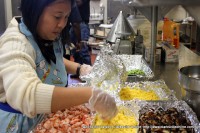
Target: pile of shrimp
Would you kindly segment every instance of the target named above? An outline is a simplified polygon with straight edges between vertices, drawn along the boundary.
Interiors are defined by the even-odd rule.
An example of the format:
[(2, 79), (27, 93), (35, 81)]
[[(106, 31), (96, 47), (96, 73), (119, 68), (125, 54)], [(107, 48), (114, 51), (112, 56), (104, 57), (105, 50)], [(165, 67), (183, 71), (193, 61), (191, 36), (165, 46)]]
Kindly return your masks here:
[(48, 117), (39, 124), (37, 126), (34, 131), (34, 133), (86, 133), (90, 132), (89, 129), (90, 128), (85, 128), (83, 127), (88, 127), (91, 125), (94, 118), (90, 113), (90, 111), (87, 107), (83, 105), (79, 105), (79, 106), (72, 107), (63, 111), (57, 111), (56, 113), (52, 113), (48, 115)]

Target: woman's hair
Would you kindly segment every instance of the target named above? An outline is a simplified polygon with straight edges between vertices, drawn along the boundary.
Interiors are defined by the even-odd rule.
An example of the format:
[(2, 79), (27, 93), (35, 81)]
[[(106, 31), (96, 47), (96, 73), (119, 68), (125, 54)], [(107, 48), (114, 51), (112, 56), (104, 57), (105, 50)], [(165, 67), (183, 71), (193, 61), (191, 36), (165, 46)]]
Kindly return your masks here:
[[(53, 50), (53, 47), (46, 47), (44, 42), (46, 42), (46, 41), (42, 40), (41, 39), (38, 35), (37, 32), (37, 27), (40, 16), (45, 8), (50, 4), (53, 2), (57, 1), (55, 0), (21, 0), (21, 4), (20, 9), (22, 13), (22, 17), (25, 24), (29, 30), (32, 34), (35, 39), (36, 43), (37, 42), (40, 49), (42, 53), (46, 60), (50, 63), (51, 59), (55, 64), (56, 60)], [(66, 38), (69, 38), (67, 37), (69, 30), (68, 32), (67, 27), (65, 27), (62, 32), (61, 35), (62, 40), (63, 42), (65, 41), (66, 43)], [(67, 1), (71, 1), (71, 8), (73, 4), (74, 6), (74, 0), (65, 0)], [(52, 44), (52, 41), (48, 41), (47, 42), (51, 42)]]

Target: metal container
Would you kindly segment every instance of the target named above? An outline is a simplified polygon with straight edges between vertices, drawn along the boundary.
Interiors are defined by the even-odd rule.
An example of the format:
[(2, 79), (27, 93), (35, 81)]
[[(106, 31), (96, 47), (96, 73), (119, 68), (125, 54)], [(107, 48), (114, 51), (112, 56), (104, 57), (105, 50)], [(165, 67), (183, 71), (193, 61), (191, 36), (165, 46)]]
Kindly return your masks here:
[[(154, 112), (156, 112), (162, 110), (166, 111), (168, 109), (173, 108), (178, 109), (176, 110), (180, 113), (181, 111), (182, 113), (184, 112), (187, 119), (188, 120), (190, 121), (192, 129), (193, 127), (195, 131), (195, 133), (200, 133), (200, 125), (199, 120), (198, 120), (196, 115), (188, 105), (187, 103), (182, 100), (178, 101), (179, 100), (167, 100), (169, 101), (165, 100), (166, 101), (161, 100), (163, 101), (138, 101), (138, 103), (137, 103), (140, 108), (138, 113), (140, 114), (144, 114), (146, 112), (154, 110)], [(180, 126), (176, 126), (175, 128), (179, 128), (181, 125)], [(163, 125), (164, 127), (166, 126), (167, 129), (167, 125)], [(157, 120), (155, 117), (155, 121)], [(135, 109), (133, 108), (132, 108), (133, 110)], [(181, 117), (183, 117), (182, 115)], [(187, 126), (186, 124), (185, 126)]]
[(146, 74), (144, 75), (128, 75), (127, 82), (131, 82), (146, 81), (152, 79), (154, 77), (154, 73), (153, 72), (147, 63), (143, 58), (142, 55), (128, 55), (122, 54), (124, 55), (115, 55), (118, 57), (123, 61), (123, 63), (125, 66), (127, 72), (131, 70), (137, 69), (141, 70)]
[(197, 115), (198, 119), (200, 119), (200, 87), (200, 65), (196, 65), (198, 66), (188, 66), (180, 68), (178, 74), (179, 72), (179, 82), (181, 86), (182, 94), (182, 99), (187, 102)]

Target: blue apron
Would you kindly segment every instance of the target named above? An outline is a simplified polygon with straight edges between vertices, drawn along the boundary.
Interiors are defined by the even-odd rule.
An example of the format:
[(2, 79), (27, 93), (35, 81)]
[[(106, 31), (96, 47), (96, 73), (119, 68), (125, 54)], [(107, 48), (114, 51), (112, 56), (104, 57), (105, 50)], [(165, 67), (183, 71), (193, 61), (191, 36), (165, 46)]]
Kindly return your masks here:
[[(66, 69), (63, 62), (63, 47), (60, 40), (53, 42), (53, 48), (56, 58), (56, 64), (52, 62), (49, 64), (43, 56), (40, 50), (31, 33), (23, 22), (23, 19), (19, 25), (19, 27), (20, 31), (25, 35), (30, 42), (34, 49), (36, 53), (36, 58), (35, 62), (36, 66), (36, 71), (38, 76), (41, 80), (44, 83), (59, 86), (63, 86), (63, 87), (67, 85), (67, 76)], [(30, 128), (35, 124), (39, 116), (39, 115), (34, 118), (29, 118), (18, 111), (9, 106), (7, 103), (0, 103), (0, 133), (27, 133)]]

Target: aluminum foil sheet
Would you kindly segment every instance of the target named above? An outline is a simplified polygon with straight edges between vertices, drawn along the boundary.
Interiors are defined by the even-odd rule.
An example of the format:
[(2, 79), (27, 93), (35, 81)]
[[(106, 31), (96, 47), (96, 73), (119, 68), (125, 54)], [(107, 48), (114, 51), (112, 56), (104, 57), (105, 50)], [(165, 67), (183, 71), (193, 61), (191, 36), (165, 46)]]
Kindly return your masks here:
[(200, 124), (198, 120), (196, 115), (188, 105), (186, 102), (181, 100), (181, 101), (176, 100), (176, 101), (171, 100), (169, 101), (150, 101), (152, 102), (146, 101), (141, 101), (133, 102), (129, 102), (130, 105), (129, 106), (131, 107), (133, 103), (133, 106), (132, 110), (134, 110), (135, 103), (137, 103), (140, 108), (138, 113), (141, 114), (145, 113), (146, 112), (150, 110), (148, 109), (154, 109), (155, 111), (161, 109), (166, 110), (170, 108), (176, 108), (178, 112), (179, 111), (184, 111), (186, 115), (186, 119), (187, 117), (190, 121), (193, 128), (194, 126), (194, 129), (196, 133), (200, 133)]
[[(162, 100), (177, 100), (176, 96), (174, 94), (173, 90), (170, 90), (167, 86), (163, 80), (158, 80), (156, 81), (150, 81), (134, 82), (126, 82), (124, 86), (129, 86), (129, 87), (134, 89), (135, 88), (140, 88), (142, 90), (149, 91), (147, 90), (151, 91), (150, 90), (154, 91), (161, 101)], [(118, 88), (116, 91), (118, 92), (114, 92), (116, 101), (118, 102), (122, 101), (119, 96), (119, 93), (121, 89), (122, 88)]]
[(38, 115), (38, 117), (34, 125), (29, 129), (28, 133), (34, 133), (35, 131), (35, 129), (37, 126), (39, 124), (45, 119), (47, 118), (48, 114), (42, 114)]
[(106, 89), (106, 91), (109, 91), (117, 89), (119, 86), (124, 84), (127, 78), (127, 75), (125, 67), (122, 61), (119, 57), (116, 56), (115, 57), (113, 52), (109, 46), (104, 46), (106, 47), (102, 47), (97, 59), (96, 60), (93, 66), (93, 68), (91, 72), (87, 75), (79, 77), (81, 78), (81, 79), (86, 81), (89, 84), (95, 88)]
[(114, 55), (120, 58), (123, 62), (124, 66), (125, 64), (126, 70), (127, 72), (131, 70), (133, 70), (137, 69), (141, 70), (145, 73), (144, 77), (143, 75), (139, 75), (129, 76), (128, 77), (131, 81), (131, 79), (135, 79), (136, 77), (142, 80), (143, 78), (143, 80), (146, 79), (150, 79), (154, 77), (154, 75), (152, 71), (146, 62), (143, 58), (142, 55)]
[[(119, 93), (122, 87), (130, 86), (128, 87), (133, 88), (139, 88), (146, 91), (149, 90), (151, 90), (155, 92), (161, 101), (162, 100), (178, 100), (175, 95), (173, 90), (170, 90), (165, 83), (164, 80), (158, 80), (156, 81), (149, 81), (133, 82), (125, 82), (125, 84), (123, 85), (118, 85), (117, 89), (108, 89), (102, 88), (105, 86), (101, 86), (100, 90), (101, 89), (102, 89), (115, 98), (116, 102), (122, 104), (120, 103), (125, 104), (122, 102), (127, 102), (122, 100), (121, 100), (119, 96)], [(77, 84), (72, 84), (69, 86), (74, 87), (79, 87), (90, 86), (90, 84), (84, 83), (81, 83)]]
[[(94, 111), (91, 111), (89, 106), (88, 103), (85, 103), (85, 104), (72, 107), (66, 110), (60, 111), (55, 112), (57, 113), (42, 114), (38, 115), (38, 117), (34, 125), (29, 129), (28, 133), (58, 133), (62, 132), (63, 133), (64, 128), (65, 130), (65, 133), (72, 132), (76, 132), (78, 131), (74, 129), (81, 126), (83, 129), (87, 126), (91, 125), (96, 114)], [(70, 128), (69, 130), (65, 129), (66, 123), (67, 124), (68, 124), (68, 128)], [(78, 125), (75, 124), (80, 122), (84, 122), (81, 124), (83, 124), (82, 126), (78, 124)], [(70, 121), (74, 121), (74, 123), (69, 123)], [(79, 121), (73, 119), (76, 119), (79, 118)], [(90, 131), (84, 131), (85, 132), (87, 133)], [(67, 122), (66, 118), (67, 119), (70, 120)], [(83, 123), (87, 121), (89, 123)], [(87, 108), (88, 110), (86, 111), (85, 109)], [(81, 84), (78, 85), (81, 86)], [(82, 131), (80, 131), (80, 132), (84, 132)], [(84, 120), (83, 118), (84, 116)], [(69, 118), (70, 117), (72, 118)], [(70, 130), (72, 131), (69, 131)]]
[[(131, 111), (131, 115), (133, 115), (137, 117), (135, 118), (139, 118), (138, 113), (139, 109), (140, 109), (137, 103), (137, 101), (133, 101), (129, 102), (120, 100), (116, 100), (116, 102), (117, 106), (124, 109), (123, 107), (125, 107), (127, 109), (127, 113), (125, 109), (125, 111), (127, 115), (130, 113), (130, 109)], [(72, 84), (68, 87), (84, 87), (91, 86), (89, 84), (85, 83), (79, 83), (77, 84)], [(114, 95), (114, 98), (117, 99), (119, 98), (115, 98), (119, 96), (118, 95)], [(134, 108), (134, 110), (131, 109)], [(113, 93), (112, 94), (113, 96)]]
[[(146, 88), (155, 90), (159, 95), (161, 97), (164, 99), (168, 99), (167, 98), (170, 100), (149, 101), (133, 100), (129, 101), (125, 101), (119, 100), (118, 95), (116, 95), (116, 93), (111, 94), (115, 97), (117, 106), (118, 106), (118, 109), (123, 109), (125, 114), (125, 115), (130, 116), (134, 115), (139, 124), (139, 117), (140, 113), (142, 114), (147, 111), (151, 108), (155, 110), (161, 108), (164, 110), (166, 110), (173, 107), (177, 109), (179, 111), (184, 111), (187, 117), (190, 121), (192, 126), (195, 128), (195, 132), (198, 133), (200, 133), (200, 124), (197, 118), (195, 113), (192, 110), (187, 104), (186, 102), (182, 101), (178, 101), (168, 88), (163, 80), (157, 80), (159, 81), (152, 82), (148, 81), (144, 82), (130, 83), (125, 83), (125, 85), (133, 86), (137, 86), (143, 88), (141, 89), (145, 89)], [(79, 83), (77, 84), (71, 84), (70, 87), (79, 87), (90, 86), (89, 84), (85, 83)], [(43, 119), (39, 120), (37, 124), (41, 123), (39, 122)], [(97, 113), (93, 113), (94, 117), (96, 114)], [(119, 90), (119, 87), (118, 89), (116, 92), (120, 91)], [(33, 133), (33, 130), (29, 132), (32, 133)], [(169, 94), (165, 93), (169, 91)], [(36, 126), (37, 125), (33, 126), (36, 127)], [(136, 128), (138, 128), (137, 125)]]
[[(107, 47), (103, 47), (101, 50), (101, 51), (97, 56), (93, 66), (94, 69), (90, 74), (83, 76), (80, 77), (81, 79), (89, 83), (96, 82), (96, 81), (100, 82), (104, 79), (108, 79), (110, 77), (117, 75), (121, 75), (120, 78), (122, 83), (123, 83), (125, 79), (128, 82), (144, 81), (147, 80), (152, 79), (154, 76), (153, 72), (148, 65), (141, 55), (116, 55), (112, 53), (114, 52)], [(131, 70), (137, 70), (135, 69), (141, 70), (146, 74), (144, 75), (129, 75), (128, 77), (124, 76), (128, 74), (126, 73)], [(101, 77), (101, 79), (98, 79), (97, 75)]]

